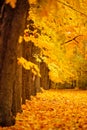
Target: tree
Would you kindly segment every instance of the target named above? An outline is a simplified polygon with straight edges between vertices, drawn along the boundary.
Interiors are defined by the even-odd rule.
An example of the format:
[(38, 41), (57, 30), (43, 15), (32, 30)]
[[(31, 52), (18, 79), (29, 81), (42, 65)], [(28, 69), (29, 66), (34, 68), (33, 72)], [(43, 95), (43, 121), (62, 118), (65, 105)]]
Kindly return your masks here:
[[(49, 1), (43, 1), (39, 0), (38, 3), (34, 3), (34, 7), (33, 4), (31, 4), (29, 17), (34, 21), (36, 26), (41, 30), (41, 34), (36, 41), (36, 39), (34, 39), (34, 36), (29, 37), (29, 41), (30, 40), (34, 41), (34, 44), (39, 47), (41, 48), (41, 52), (39, 56), (36, 56), (36, 60), (37, 59), (44, 61), (47, 65), (49, 69), (49, 73), (50, 79), (54, 82), (62, 82), (60, 83), (68, 82), (72, 82), (72, 80), (77, 80), (77, 73), (78, 69), (79, 65), (79, 59), (76, 59), (75, 65), (78, 66), (78, 67), (75, 67), (74, 64), (73, 60), (74, 56), (74, 52), (75, 48), (78, 50), (79, 50), (77, 55), (82, 55), (83, 49), (83, 38), (86, 34), (87, 32), (85, 26), (87, 16), (87, 12), (85, 8), (83, 8), (85, 4), (85, 1), (83, 2), (79, 0), (80, 1), (67, 1), (59, 0), (53, 1), (47, 0)], [(85, 62), (85, 60), (83, 57), (83, 61)], [(50, 3), (50, 7), (49, 5)]]
[[(0, 50), (1, 48), (0, 59), (0, 63), (1, 61), (0, 68), (0, 102), (0, 125), (5, 126), (9, 126), (14, 124), (15, 122), (14, 117), (13, 119), (12, 106), (14, 100), (13, 99), (13, 88), (15, 89), (16, 77), (17, 65), (17, 48), (19, 35), (21, 35), (22, 34), (25, 27), (26, 17), (29, 6), (28, 2), (25, 0), (19, 1), (21, 0), (17, 0), (17, 3), (16, 1), (12, 1), (10, 2), (11, 6), (9, 4), (5, 4), (4, 7), (4, 16), (2, 18), (1, 31)], [(16, 6), (14, 9), (14, 2), (16, 2)], [(6, 1), (7, 3), (9, 2), (7, 1)]]

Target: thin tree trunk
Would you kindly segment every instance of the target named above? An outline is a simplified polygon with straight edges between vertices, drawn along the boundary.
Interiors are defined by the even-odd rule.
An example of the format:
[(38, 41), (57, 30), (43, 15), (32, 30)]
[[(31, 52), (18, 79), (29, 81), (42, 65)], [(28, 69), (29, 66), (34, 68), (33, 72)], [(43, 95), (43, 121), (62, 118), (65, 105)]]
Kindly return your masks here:
[[(31, 74), (30, 70), (25, 70), (23, 67), (22, 72), (22, 103), (24, 104), (26, 99), (30, 99), (31, 92), (30, 91), (31, 83), (30, 82)], [(32, 44), (27, 43), (23, 42), (23, 57), (28, 60), (30, 60), (31, 56), (31, 52), (32, 54), (31, 49)]]

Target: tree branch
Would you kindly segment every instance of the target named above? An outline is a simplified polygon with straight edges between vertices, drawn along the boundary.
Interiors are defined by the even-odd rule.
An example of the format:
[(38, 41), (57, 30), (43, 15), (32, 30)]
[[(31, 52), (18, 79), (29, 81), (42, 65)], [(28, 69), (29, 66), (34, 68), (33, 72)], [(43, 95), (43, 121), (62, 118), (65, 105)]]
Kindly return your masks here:
[(66, 44), (73, 41), (73, 40), (78, 43), (79, 42), (75, 39), (78, 37), (83, 35), (79, 35), (77, 36), (76, 36), (69, 40), (61, 44), (62, 45)]

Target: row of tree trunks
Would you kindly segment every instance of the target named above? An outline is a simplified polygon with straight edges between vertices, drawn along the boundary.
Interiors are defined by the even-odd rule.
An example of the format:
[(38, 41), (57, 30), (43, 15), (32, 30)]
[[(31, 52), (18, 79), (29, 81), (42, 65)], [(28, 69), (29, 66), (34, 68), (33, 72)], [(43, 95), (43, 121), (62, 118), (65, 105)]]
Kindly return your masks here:
[(29, 61), (30, 61), (38, 65), (39, 68), (41, 73), (41, 78), (37, 76), (34, 75), (31, 71), (32, 70), (24, 70), (26, 69), (22, 68), (22, 103), (25, 104), (26, 99), (30, 99), (31, 94), (33, 96), (35, 96), (37, 92), (41, 92), (41, 87), (42, 87), (47, 90), (48, 89), (50, 89), (50, 82), (49, 78), (48, 73), (49, 72), (47, 67), (45, 63), (38, 63), (34, 57), (34, 54), (38, 54), (39, 52), (39, 48), (35, 47), (34, 44), (35, 43), (32, 43), (31, 41), (26, 43), (24, 41), (23, 44), (23, 52), (22, 50), (23, 54), (23, 57)]
[[(7, 126), (14, 125), (15, 123), (14, 115), (15, 117), (17, 113), (17, 112), (21, 112), (21, 104), (24, 104), (26, 100), (26, 99), (30, 99), (30, 96), (33, 95), (33, 96), (37, 94), (36, 93), (41, 91), (40, 86), (44, 88), (45, 89), (49, 89), (49, 85), (48, 70), (45, 64), (42, 65), (42, 64), (36, 62), (35, 58), (32, 56), (38, 52), (38, 48), (34, 46), (34, 44), (30, 42), (28, 43), (23, 42), (23, 44), (19, 44), (18, 41), (20, 35), (23, 35), (23, 32), (25, 27), (27, 14), (29, 7), (29, 5), (27, 1), (25, 0), (17, 0), (16, 7), (17, 8), (12, 9), (10, 5), (5, 5), (4, 8), (4, 14), (0, 24), (0, 125), (3, 126)], [(38, 65), (41, 70), (41, 76), (42, 74), (41, 80), (38, 76), (34, 76), (30, 70), (26, 70), (21, 66), (17, 64), (17, 57), (19, 57), (22, 56), (28, 60)]]

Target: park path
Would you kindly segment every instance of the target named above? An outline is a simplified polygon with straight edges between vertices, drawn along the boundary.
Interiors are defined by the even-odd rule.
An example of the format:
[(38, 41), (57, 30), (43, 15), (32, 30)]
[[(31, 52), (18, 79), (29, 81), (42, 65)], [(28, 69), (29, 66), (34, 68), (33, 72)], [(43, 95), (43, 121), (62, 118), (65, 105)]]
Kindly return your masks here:
[(30, 101), (26, 100), (26, 105), (22, 105), (23, 111), (24, 112), (20, 114), (18, 113), (16, 118), (16, 122), (15, 126), (0, 128), (0, 130), (87, 130), (87, 91), (77, 90), (43, 90), (43, 93), (39, 93), (34, 97), (32, 96)]

